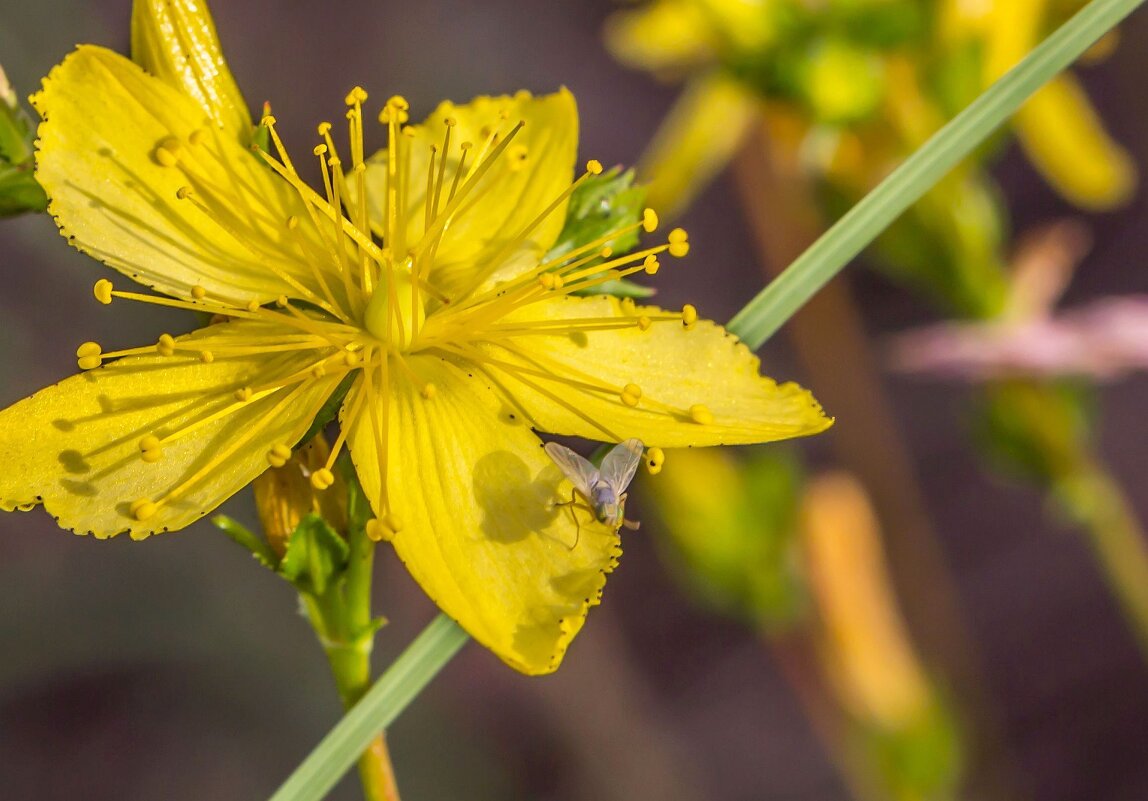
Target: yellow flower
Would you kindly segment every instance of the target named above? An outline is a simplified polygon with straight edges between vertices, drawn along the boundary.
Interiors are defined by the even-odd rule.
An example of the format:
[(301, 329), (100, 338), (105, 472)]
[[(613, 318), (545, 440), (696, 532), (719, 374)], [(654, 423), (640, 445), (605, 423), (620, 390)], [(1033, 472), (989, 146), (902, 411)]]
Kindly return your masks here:
[[(366, 92), (356, 87), (346, 98), (350, 146), (339, 153), (329, 124), (320, 125), (321, 192), (302, 182), (269, 117), (263, 120), (277, 155), (250, 149), (251, 127), (202, 3), (137, 2), (132, 35), (135, 63), (100, 47), (82, 46), (52, 71), (33, 103), (42, 115), (36, 173), (51, 197), (51, 212), (72, 244), (158, 294), (124, 290), (101, 278), (94, 289), (100, 303), (133, 300), (216, 315), (218, 322), (183, 336), (161, 335), (155, 345), (109, 352), (87, 342), (76, 352), (83, 372), (0, 412), (0, 464), (0, 509), (43, 505), (63, 527), (105, 538), (127, 530), (134, 539), (189, 525), (272, 466), (281, 466), (336, 388), (350, 384), (339, 414), (341, 430), (324, 465), (310, 472), (317, 490), (331, 485), (336, 455), (348, 448), (377, 517), (368, 530), (392, 544), (413, 575), (441, 608), (513, 667), (530, 674), (554, 670), (619, 556), (617, 532), (555, 507), (570, 491), (533, 430), (613, 441), (635, 436), (652, 445), (705, 445), (762, 441), (819, 432), (830, 424), (807, 391), (759, 377), (757, 358), (729, 334), (688, 307), (680, 312), (570, 295), (612, 277), (657, 269), (659, 255), (688, 251), (684, 231), (623, 258), (611, 258), (599, 241), (552, 263), (543, 259), (563, 226), (567, 197), (599, 164), (572, 181), (578, 122), (571, 94), (480, 98), (467, 105), (444, 103), (422, 124), (407, 126), (407, 102), (391, 97), (380, 114), (391, 147), (369, 159), (364, 148)], [(657, 216), (648, 211), (640, 226), (655, 229)]]
[[(860, 3), (805, 3), (794, 0), (653, 0), (613, 14), (605, 29), (605, 42), (618, 61), (667, 79), (686, 79), (686, 88), (657, 133), (639, 167), (640, 176), (651, 181), (649, 201), (667, 214), (680, 213), (725, 166), (760, 119), (790, 105), (808, 117), (804, 156), (815, 150), (817, 136), (846, 125), (855, 133), (864, 131), (851, 123), (867, 122), (880, 107), (882, 92), (887, 93), (895, 118), (906, 100), (884, 86), (885, 68), (900, 69), (896, 62), (912, 55), (913, 81), (936, 71), (937, 62), (951, 57), (961, 71), (981, 70), (973, 79), (984, 90), (1035, 47), (1059, 8), (1048, 0), (939, 0), (926, 40), (912, 47), (876, 48), (865, 37), (859, 46), (848, 41), (849, 14), (865, 12)], [(1126, 203), (1135, 188), (1137, 171), (1128, 153), (1110, 137), (1079, 82), (1068, 71), (1049, 82), (1015, 116), (1012, 126), (1029, 159), (1058, 193), (1085, 210), (1102, 210)], [(928, 136), (944, 122), (939, 109), (925, 106), (915, 124)], [(878, 158), (864, 161), (867, 181), (884, 176), (889, 166)], [(774, 79), (803, 74), (795, 85), (782, 90)], [(811, 35), (818, 45), (794, 50), (795, 39)], [(962, 54), (977, 53), (978, 65)]]

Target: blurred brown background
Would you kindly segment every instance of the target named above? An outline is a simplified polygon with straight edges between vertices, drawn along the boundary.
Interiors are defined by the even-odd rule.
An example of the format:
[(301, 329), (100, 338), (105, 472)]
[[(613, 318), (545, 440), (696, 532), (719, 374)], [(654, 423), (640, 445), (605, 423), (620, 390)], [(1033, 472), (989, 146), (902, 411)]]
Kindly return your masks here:
[[(121, 540), (104, 543), (63, 534), (40, 512), (0, 516), (0, 799), (253, 799), (267, 796), (338, 718), (338, 702), (322, 657), (289, 589), (206, 523), (141, 544)], [(692, 605), (666, 575), (651, 542), (659, 533), (652, 523), (627, 537), (625, 558), (557, 676), (523, 678), (471, 645), (392, 728), (391, 742), (405, 799), (845, 799), (845, 790), (757, 637)], [(1024, 797), (1043, 801), (1148, 799), (1148, 670), (1081, 540), (1047, 520), (1036, 492), (987, 480), (969, 447), (961, 388), (906, 378), (887, 379), (983, 663)], [(613, 63), (599, 42), (608, 0), (576, 3), (348, 2), (327, 5), (269, 0), (216, 0), (212, 5), (230, 64), (251, 105), (270, 100), (290, 148), (310, 147), (315, 123), (342, 112), (341, 97), (357, 82), (377, 96), (403, 92), (416, 119), (441, 99), (568, 85), (580, 101), (583, 155), (607, 163), (634, 163), (675, 93)], [(99, 306), (90, 295), (102, 268), (66, 247), (47, 217), (0, 222), (0, 403), (8, 404), (72, 372), (74, 346), (90, 338), (114, 346), (150, 341), (173, 324), (159, 310)], [(694, 247), (688, 259), (659, 274), (660, 303), (694, 302), (705, 316), (725, 320), (762, 285), (731, 185), (719, 181), (685, 219)], [(23, 95), (78, 41), (127, 50), (130, 1), (0, 3), (0, 62)], [(1148, 115), (1143, 100), (1148, 65), (1148, 11), (1128, 21), (1122, 46), (1111, 61), (1082, 73), (1110, 129), (1148, 171)], [(1069, 290), (1068, 305), (1102, 294), (1148, 292), (1146, 207), (1141, 199), (1123, 212), (1092, 219), (1097, 244)], [(1148, 380), (1138, 376), (1102, 391), (1103, 450), (1143, 517), (1148, 517)], [(379, 636), (377, 665), (385, 665), (435, 613), (396, 560), (380, 558), (377, 609), (393, 621)], [(849, 274), (874, 338), (932, 318), (919, 301), (858, 268)], [(1071, 212), (1011, 150), (998, 168), (1018, 230)], [(778, 378), (800, 378), (782, 335), (763, 349), (765, 370)], [(830, 433), (805, 445), (814, 464), (828, 453)], [(357, 798), (354, 781), (344, 781), (332, 798)], [(250, 518), (250, 501), (240, 496), (228, 511)]]

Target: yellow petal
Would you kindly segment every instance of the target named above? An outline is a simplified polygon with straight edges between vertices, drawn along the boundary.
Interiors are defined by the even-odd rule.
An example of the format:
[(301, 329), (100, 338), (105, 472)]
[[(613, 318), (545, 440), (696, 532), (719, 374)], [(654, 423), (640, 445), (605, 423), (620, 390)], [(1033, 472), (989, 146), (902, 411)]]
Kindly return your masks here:
[(740, 144), (756, 115), (757, 102), (753, 95), (739, 83), (719, 73), (712, 73), (691, 81), (661, 125), (652, 143), (643, 156), (639, 169), (641, 175), (650, 181), (646, 204), (669, 217), (677, 216), (727, 163)]
[[(243, 346), (254, 334), (262, 337), (291, 333), (265, 324), (234, 322), (211, 326), (175, 340), (176, 354), (129, 356), (62, 381), (0, 412), (0, 463), (10, 467), (0, 471), (0, 509), (29, 508), (41, 502), (64, 528), (105, 538), (127, 530), (135, 537), (183, 527), (202, 517), (269, 467), (266, 452), (276, 444), (294, 445), (310, 425), (317, 407), (335, 389), (339, 376), (314, 381), (289, 398), (289, 387), (238, 404), (234, 391), (293, 374), (310, 363), (314, 352), (235, 357), (224, 355), (226, 346)], [(178, 496), (159, 504), (154, 514), (138, 522), (129, 507), (141, 499), (157, 501), (204, 470), (203, 478), (190, 482)], [(150, 436), (160, 440), (186, 429), (185, 435), (155, 447), (155, 461), (144, 460), (140, 441)], [(208, 364), (186, 348), (215, 347), (216, 358)], [(230, 407), (234, 412), (209, 421), (208, 416)]]
[[(410, 152), (409, 185), (405, 216), (407, 245), (415, 248), (426, 230), (428, 168), (432, 145), (442, 154), (447, 118), (455, 119), (439, 208), (445, 209), (464, 141), (474, 144), (467, 158), (468, 170), (477, 163), (492, 130), (506, 136), (519, 121), (526, 123), (503, 154), (471, 190), (448, 225), (436, 249), (431, 282), (449, 295), (470, 284), (479, 270), (488, 269), (487, 279), (506, 280), (535, 265), (557, 238), (565, 222), (566, 202), (562, 202), (531, 229), (531, 225), (571, 185), (578, 140), (578, 115), (573, 95), (564, 89), (554, 94), (535, 97), (524, 91), (513, 96), (479, 97), (464, 106), (444, 101), (422, 124), (411, 126), (403, 144)], [(369, 160), (367, 171), (368, 198), (372, 221), (386, 221), (387, 153), (383, 150)], [(490, 264), (491, 259), (511, 261), (508, 265)], [(515, 245), (516, 240), (528, 229), (529, 233)], [(375, 233), (385, 235), (381, 226)]]
[[(1070, 75), (1064, 74), (1052, 80), (1021, 107), (1013, 121), (1019, 138), (1033, 164), (1056, 190), (1072, 203), (1089, 210), (1107, 209), (1127, 202), (1135, 188), (1136, 176), (1134, 162), (1126, 151), (1110, 138), (1080, 85)], [(988, 39), (985, 67), (987, 81), (995, 80), (1021, 60), (1036, 43), (1047, 6), (1046, 0), (1014, 0), (994, 5), (993, 24), (986, 28)]]
[[(580, 527), (573, 524), (570, 509), (554, 505), (570, 499), (570, 485), (546, 455), (536, 435), (502, 401), (479, 373), (430, 355), (409, 358), (412, 371), (437, 389), (428, 400), (402, 373), (391, 375), (388, 484), (391, 521), (399, 527), (392, 544), (412, 575), (440, 608), (511, 666), (527, 674), (548, 673), (558, 666), (572, 637), (580, 630), (589, 607), (597, 603), (606, 578), (620, 554), (617, 535), (579, 511)], [(381, 518), (388, 519), (380, 498), (380, 452), (375, 425), (383, 423), (384, 410), (375, 405), (375, 416), (365, 406), (349, 420), (360, 392), (378, 398), (361, 379), (343, 405), (351, 452), (366, 491)]]
[[(139, 282), (170, 294), (185, 296), (198, 284), (211, 296), (240, 304), (300, 294), (271, 269), (288, 273), (307, 286), (315, 287), (312, 268), (304, 262), (296, 237), (319, 238), (295, 192), (238, 142), (220, 135), (197, 103), (125, 58), (103, 48), (82, 46), (53, 69), (32, 101), (44, 120), (38, 129), (37, 178), (51, 197), (50, 212), (74, 245)], [(222, 224), (209, 217), (190, 200), (177, 198), (177, 191), (186, 186), (227, 217)], [(301, 222), (294, 232), (288, 230), (286, 220), (293, 215)]]
[(1082, 208), (1095, 211), (1110, 209), (1123, 204), (1131, 198), (1136, 186), (1136, 166), (1130, 155), (1106, 133), (1103, 124), (1078, 82), (1069, 75), (1062, 75), (1049, 82), (1022, 107), (1014, 119), (1014, 126), (1030, 160), (1052, 186), (1069, 201)]
[(193, 98), (210, 118), (233, 138), (246, 145), (251, 142), (252, 124), (248, 108), (224, 59), (212, 17), (203, 0), (136, 0), (133, 6), (131, 25), (131, 48), (133, 60), (150, 73)]
[(616, 12), (609, 18), (604, 32), (606, 45), (616, 59), (627, 65), (660, 73), (681, 72), (715, 60), (715, 35), (711, 20), (700, 5), (692, 0), (656, 0), (637, 9)]
[[(638, 436), (647, 446), (678, 447), (765, 442), (818, 433), (832, 425), (810, 393), (793, 383), (779, 384), (759, 374), (759, 360), (747, 347), (715, 323), (700, 319), (689, 331), (678, 321), (655, 322), (644, 332), (637, 327), (574, 333), (542, 333), (514, 337), (513, 344), (530, 362), (496, 345), (485, 346), (492, 359), (526, 367), (531, 373), (489, 365), (486, 370), (525, 411), (535, 428), (546, 432), (612, 440)], [(654, 320), (666, 312), (654, 307), (639, 307), (628, 313), (616, 298), (565, 298), (534, 304), (507, 319), (515, 322), (646, 316)], [(620, 393), (630, 383), (640, 388), (637, 406), (621, 400)], [(539, 377), (543, 370), (555, 377)]]

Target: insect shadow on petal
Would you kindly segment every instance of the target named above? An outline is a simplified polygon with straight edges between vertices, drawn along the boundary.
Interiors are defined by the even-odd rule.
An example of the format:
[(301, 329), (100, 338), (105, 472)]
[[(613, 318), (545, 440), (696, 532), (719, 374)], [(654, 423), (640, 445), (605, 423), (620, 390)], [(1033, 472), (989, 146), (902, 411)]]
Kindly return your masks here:
[(573, 485), (571, 500), (555, 505), (569, 507), (578, 531), (571, 550), (577, 546), (580, 535), (580, 523), (573, 509), (582, 508), (592, 513), (597, 521), (608, 526), (615, 532), (623, 526), (631, 530), (638, 530), (639, 522), (624, 519), (624, 507), (627, 496), (626, 490), (634, 476), (644, 451), (642, 440), (631, 438), (616, 445), (606, 454), (599, 466), (568, 448), (555, 442), (546, 443), (544, 449)]

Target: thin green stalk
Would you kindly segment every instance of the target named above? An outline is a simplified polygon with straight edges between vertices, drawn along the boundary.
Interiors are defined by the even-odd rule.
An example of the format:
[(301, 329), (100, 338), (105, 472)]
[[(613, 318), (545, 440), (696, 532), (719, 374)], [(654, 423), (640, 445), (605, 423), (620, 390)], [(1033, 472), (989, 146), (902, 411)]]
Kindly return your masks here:
[(727, 326), (754, 350), (774, 334), (804, 303), (841, 270), (899, 216), (990, 135), (1040, 87), (1078, 58), (1083, 52), (1144, 2), (1144, 0), (1093, 0), (931, 138), (813, 244), (778, 277), (743, 308)]
[(318, 801), (331, 789), (382, 729), (390, 725), (407, 706), (468, 640), (467, 634), (450, 618), (440, 614), (415, 640), (359, 701), (324, 738), (272, 797), (270, 801)]

